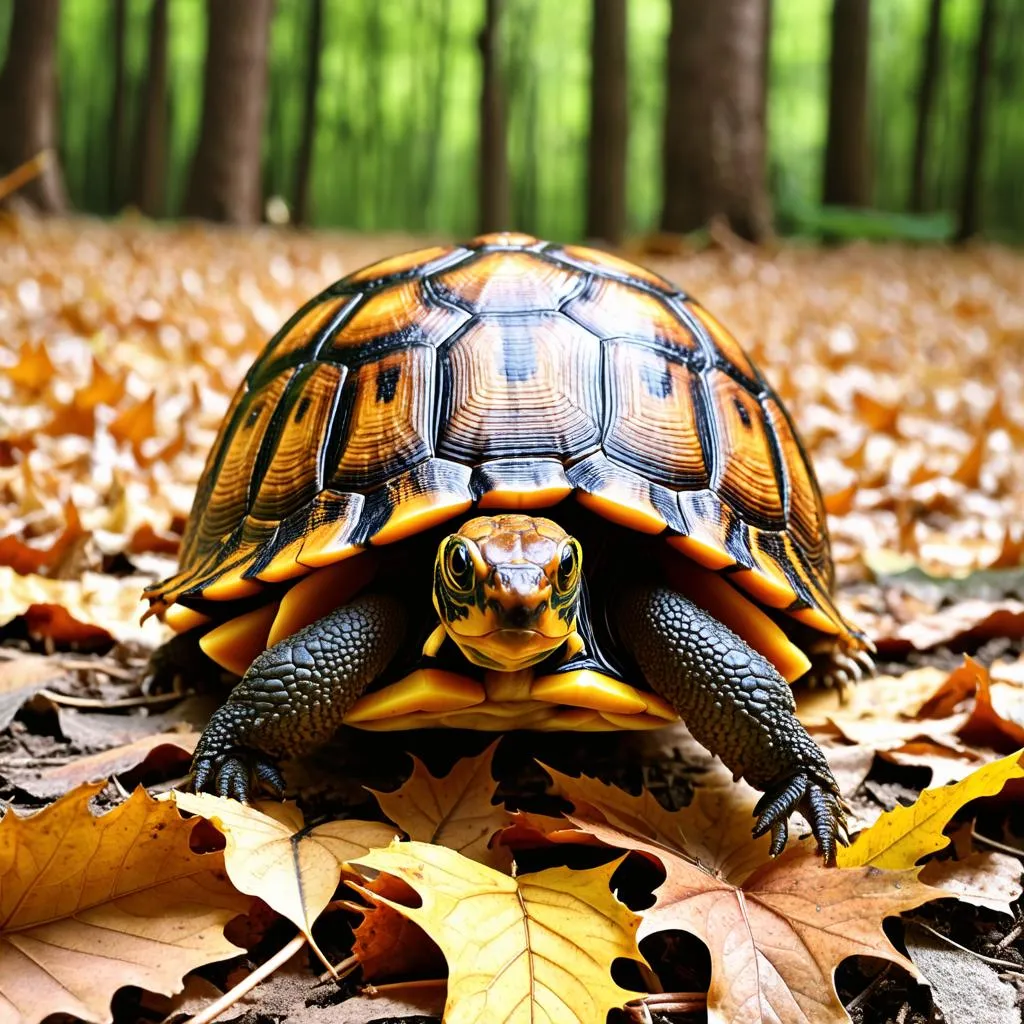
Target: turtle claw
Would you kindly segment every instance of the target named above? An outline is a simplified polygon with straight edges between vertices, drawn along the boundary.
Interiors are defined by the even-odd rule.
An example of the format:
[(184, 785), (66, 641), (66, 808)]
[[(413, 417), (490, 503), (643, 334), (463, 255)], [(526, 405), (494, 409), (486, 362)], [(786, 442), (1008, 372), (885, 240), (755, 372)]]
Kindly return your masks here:
[(278, 799), (284, 795), (284, 780), (276, 764), (265, 756), (254, 751), (238, 749), (218, 756), (197, 756), (193, 762), (191, 788), (196, 792), (210, 792), (224, 798), (235, 799), (243, 803), (251, 802), (254, 789), (265, 789)]
[(753, 810), (758, 817), (752, 832), (755, 838), (771, 831), (770, 855), (777, 856), (784, 850), (788, 837), (788, 817), (797, 809), (808, 821), (820, 852), (828, 865), (834, 864), (837, 845), (848, 845), (849, 840), (845, 813), (841, 799), (831, 787), (822, 783), (807, 773), (800, 771), (767, 790)]

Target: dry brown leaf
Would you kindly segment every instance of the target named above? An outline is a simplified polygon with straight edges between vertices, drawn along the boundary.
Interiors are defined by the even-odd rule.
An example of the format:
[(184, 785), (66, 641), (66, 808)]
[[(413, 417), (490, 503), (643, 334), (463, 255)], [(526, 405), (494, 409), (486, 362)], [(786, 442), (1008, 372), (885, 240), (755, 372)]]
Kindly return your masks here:
[(0, 661), (0, 729), (5, 729), (26, 700), (41, 689), (62, 679), (66, 674), (64, 669), (52, 659), (28, 654), (13, 657), (7, 660)]
[(500, 869), (507, 869), (510, 863), (509, 850), (501, 844), (491, 844), (493, 836), (509, 824), (509, 816), (503, 805), (491, 803), (498, 786), (492, 776), (492, 764), (497, 740), (477, 757), (461, 759), (443, 778), (434, 778), (419, 759), (413, 756), (413, 773), (399, 789), (388, 793), (371, 790), (385, 814), (414, 840), (446, 846), (484, 864)]
[(45, 343), (26, 340), (19, 346), (17, 363), (6, 368), (6, 374), (14, 383), (32, 392), (39, 392), (48, 388), (52, 383), (55, 372), (55, 368), (47, 352)]
[(574, 778), (544, 766), (554, 781), (556, 791), (574, 805), (576, 817), (593, 818), (594, 810), (607, 822), (625, 833), (637, 835), (676, 850), (685, 850), (689, 857), (738, 883), (769, 860), (770, 835), (753, 838), (753, 809), (760, 795), (742, 781), (721, 785), (702, 785), (695, 788), (690, 804), (675, 812), (663, 808), (646, 788), (636, 797), (619, 788), (585, 776)]
[(932, 860), (922, 868), (919, 877), (922, 882), (954, 894), (958, 899), (997, 912), (1013, 916), (1012, 904), (1022, 895), (1021, 876), (1021, 863), (1018, 858), (1004, 853), (986, 851), (971, 854), (963, 860)]
[(73, 501), (69, 499), (64, 504), (65, 522), (62, 531), (46, 548), (28, 544), (17, 536), (0, 537), (0, 566), (9, 566), (22, 576), (41, 572), (48, 576), (61, 576), (64, 564), (70, 560), (87, 535)]
[(5, 1021), (31, 1024), (53, 1013), (67, 1013), (97, 1024), (111, 1021), (110, 1000), (116, 990), (130, 984), (166, 994), (181, 991), (183, 975), (197, 966), (230, 958), (242, 951), (224, 938), (223, 928), (232, 918), (247, 911), (252, 899), (237, 892), (227, 881), (221, 853), (195, 854), (188, 845), (194, 823), (184, 822), (170, 804), (152, 800), (141, 788), (121, 805), (96, 818), (87, 805), (103, 785), (82, 786), (28, 819), (9, 811), (0, 823), (0, 992), (6, 1004)]
[(363, 918), (354, 930), (353, 955), (358, 959), (364, 978), (376, 982), (400, 976), (419, 978), (443, 978), (446, 973), (446, 963), (439, 947), (417, 924), (389, 904), (400, 904), (406, 907), (415, 907), (419, 902), (419, 896), (407, 883), (392, 875), (384, 873), (362, 884), (363, 890), (383, 899), (374, 899), (371, 906), (363, 910)]
[(226, 837), (225, 862), (228, 875), (238, 890), (262, 898), (270, 907), (293, 922), (303, 932), (328, 969), (330, 965), (313, 938), (311, 928), (333, 896), (346, 863), (361, 858), (368, 850), (389, 844), (396, 834), (390, 825), (354, 820), (330, 821), (307, 829), (301, 810), (292, 802), (266, 801), (251, 805), (213, 795), (173, 792), (173, 799), (179, 808), (210, 820)]
[(918, 881), (916, 870), (896, 872), (865, 868), (847, 872), (823, 867), (812, 840), (792, 845), (778, 858), (758, 868), (739, 886), (713, 870), (696, 865), (686, 854), (621, 831), (609, 825), (572, 816), (573, 822), (615, 848), (640, 851), (662, 863), (667, 879), (657, 890), (655, 904), (643, 913), (640, 938), (665, 930), (682, 929), (690, 932), (707, 944), (713, 964), (708, 999), (708, 1024), (763, 1024), (765, 1020), (799, 1021), (809, 1024), (848, 1024), (849, 1019), (833, 986), (834, 970), (845, 957), (859, 954), (892, 961), (915, 974), (913, 965), (894, 948), (882, 930), (882, 920), (945, 894)]
[(612, 982), (611, 965), (619, 957), (643, 962), (635, 940), (639, 918), (614, 897), (609, 886), (618, 862), (582, 871), (559, 867), (513, 878), (440, 846), (408, 841), (369, 853), (358, 864), (391, 874), (408, 883), (420, 895), (422, 906), (414, 908), (391, 902), (349, 882), (372, 903), (385, 903), (420, 926), (441, 948), (449, 967), (448, 995), (444, 1017), (446, 1024), (465, 1024), (482, 1021), (517, 1024), (544, 1019), (562, 1024), (593, 1024), (637, 994)]
[(25, 618), (30, 635), (63, 643), (96, 644), (114, 640), (136, 642), (148, 647), (156, 647), (170, 634), (154, 617), (140, 625), (140, 595), (146, 580), (138, 577), (117, 577), (86, 572), (79, 581), (52, 580), (36, 575), (22, 576), (9, 567), (0, 566), (0, 626), (20, 616)]

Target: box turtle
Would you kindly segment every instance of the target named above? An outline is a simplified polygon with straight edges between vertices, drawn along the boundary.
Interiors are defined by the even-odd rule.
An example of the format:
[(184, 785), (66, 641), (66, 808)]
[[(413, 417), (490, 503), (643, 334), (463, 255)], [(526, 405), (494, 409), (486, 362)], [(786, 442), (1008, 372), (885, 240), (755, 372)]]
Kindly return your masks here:
[(788, 683), (811, 668), (810, 654), (840, 682), (870, 667), (867, 639), (845, 622), (830, 598), (833, 574), (823, 506), (814, 474), (784, 407), (732, 335), (695, 301), (656, 274), (603, 252), (507, 233), (396, 256), (351, 274), (304, 305), (266, 346), (234, 397), (200, 480), (176, 575), (147, 589), (149, 604), (178, 631), (195, 630), (206, 653), (243, 677), (203, 733), (193, 764), (193, 786), (246, 800), (256, 785), (281, 790), (277, 760), (323, 743), (343, 724), (377, 731), (448, 725), (478, 729), (649, 730), (683, 718), (697, 740), (763, 793), (754, 830), (781, 851), (792, 811), (805, 815), (827, 859), (846, 837), (842, 800), (825, 758), (797, 720)]

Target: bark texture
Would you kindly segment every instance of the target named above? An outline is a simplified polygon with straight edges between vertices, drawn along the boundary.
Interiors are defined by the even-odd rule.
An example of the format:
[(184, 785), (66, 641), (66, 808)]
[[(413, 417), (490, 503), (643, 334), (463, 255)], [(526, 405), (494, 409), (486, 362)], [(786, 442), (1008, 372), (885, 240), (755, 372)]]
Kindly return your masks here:
[(968, 125), (957, 241), (965, 241), (977, 234), (980, 228), (980, 193), (986, 118), (996, 20), (996, 0), (984, 0), (980, 10), (978, 33), (975, 51), (974, 78)]
[(145, 92), (138, 134), (138, 150), (135, 193), (135, 201), (141, 211), (149, 217), (164, 215), (165, 175), (167, 156), (167, 67), (168, 0), (154, 0), (150, 13)]
[(586, 232), (588, 237), (616, 244), (621, 243), (626, 229), (626, 189), (628, 122), (627, 17), (626, 0), (593, 0), (591, 50), (590, 125), (588, 147), (588, 179)]
[(910, 209), (915, 212), (923, 212), (926, 204), (925, 189), (925, 172), (927, 157), (929, 130), (939, 76), (941, 51), (943, 0), (931, 0), (918, 92), (917, 117), (910, 198)]
[(254, 224), (261, 219), (261, 142), (266, 95), (268, 35), (273, 0), (208, 0), (208, 42), (204, 78), (204, 96), (201, 133), (192, 168), (185, 209), (187, 215), (236, 224)]
[(827, 205), (862, 207), (870, 205), (871, 191), (868, 134), (868, 88), (870, 0), (834, 0), (832, 11), (828, 122), (822, 201)]
[(57, 154), (58, 137), (57, 106), (56, 48), (61, 0), (15, 0), (10, 28), (7, 55), (0, 79), (0, 177), (48, 150), (50, 155), (41, 174), (23, 186), (17, 195), (42, 211), (59, 214), (67, 209), (68, 200)]
[(323, 0), (312, 0), (311, 5), (307, 52), (307, 61), (302, 130), (296, 172), (295, 221), (301, 224), (309, 223), (309, 191), (314, 141), (315, 141), (317, 96), (320, 82), (320, 73), (323, 38)]
[(502, 84), (500, 34), (503, 0), (487, 0), (485, 22), (478, 38), (482, 68), (482, 86), (480, 104), (479, 179), (479, 228), (481, 232), (499, 231), (510, 228), (509, 178), (507, 152), (505, 106)]
[(663, 153), (663, 206), (661, 227), (668, 232), (687, 232), (723, 218), (735, 233), (749, 239), (760, 239), (771, 233), (771, 209), (766, 179), (765, 59), (767, 0), (673, 0), (668, 48), (668, 80)]

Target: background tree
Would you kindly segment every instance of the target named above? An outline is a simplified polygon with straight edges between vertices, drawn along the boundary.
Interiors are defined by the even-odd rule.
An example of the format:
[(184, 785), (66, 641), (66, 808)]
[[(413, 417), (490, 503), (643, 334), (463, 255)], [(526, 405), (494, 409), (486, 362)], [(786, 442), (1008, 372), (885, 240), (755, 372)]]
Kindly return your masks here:
[(67, 207), (67, 198), (56, 150), (58, 138), (56, 114), (57, 86), (55, 54), (61, 0), (15, 0), (10, 28), (6, 61), (0, 79), (0, 174), (6, 173), (49, 149), (50, 154), (41, 174), (22, 188), (19, 195), (41, 210), (54, 213), (63, 212)]
[(983, 0), (979, 13), (978, 32), (974, 60), (974, 75), (967, 131), (967, 144), (964, 154), (964, 166), (957, 240), (964, 241), (977, 234), (980, 224), (979, 208), (980, 185), (991, 62), (991, 56), (996, 20), (996, 0)]
[(627, 17), (626, 0), (593, 0), (591, 35), (590, 122), (587, 163), (588, 168), (586, 234), (590, 238), (601, 239), (614, 244), (621, 243), (626, 227), (626, 175), (628, 128)]
[(304, 96), (302, 130), (297, 161), (296, 178), (295, 218), (298, 223), (307, 223), (309, 214), (309, 197), (310, 175), (316, 127), (317, 96), (319, 91), (321, 58), (323, 47), (323, 0), (312, 0), (307, 42), (306, 89)]
[(921, 213), (925, 208), (925, 172), (928, 149), (928, 139), (939, 75), (941, 53), (943, 0), (930, 0), (928, 28), (926, 33), (917, 98), (917, 112), (910, 195), (910, 210)]
[(663, 149), (663, 204), (661, 227), (668, 232), (686, 232), (699, 228), (715, 218), (724, 218), (735, 232), (749, 239), (760, 239), (771, 233), (771, 212), (766, 179), (766, 145), (764, 61), (766, 0), (672, 0), (667, 66), (668, 81)]
[(166, 165), (167, 161), (167, 68), (168, 0), (154, 0), (149, 17), (145, 90), (137, 138), (135, 201), (141, 211), (152, 218), (164, 214)]
[(273, 0), (216, 0), (208, 3), (208, 40), (205, 66), (202, 126), (191, 173), (185, 208), (185, 214), (238, 224), (258, 223), (261, 209), (261, 147), (267, 76), (267, 47)]
[(122, 175), (124, 164), (124, 152), (127, 134), (126, 129), (126, 38), (127, 0), (114, 0), (112, 11), (114, 49), (112, 93), (108, 145), (108, 204), (111, 211), (116, 211), (121, 207), (123, 199)]
[(831, 21), (831, 52), (829, 68), (828, 121), (822, 199), (825, 204), (855, 207), (869, 206), (871, 201), (871, 181), (868, 136), (868, 83), (870, 16), (870, 0), (834, 0)]
[(483, 232), (501, 230), (509, 227), (509, 182), (504, 98), (502, 85), (500, 36), (502, 0), (487, 0), (485, 20), (478, 37), (482, 69), (482, 85), (480, 97), (479, 182), (479, 230)]

